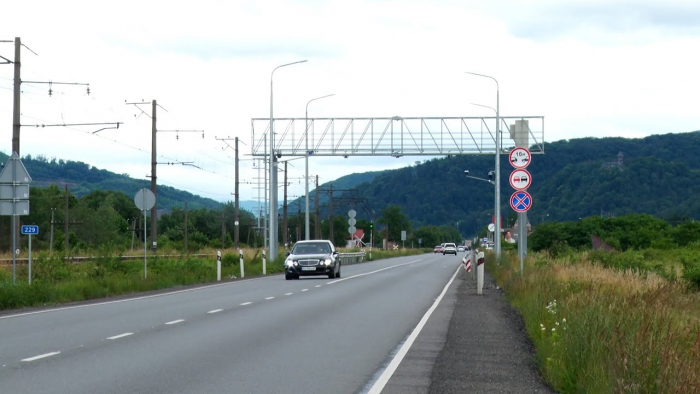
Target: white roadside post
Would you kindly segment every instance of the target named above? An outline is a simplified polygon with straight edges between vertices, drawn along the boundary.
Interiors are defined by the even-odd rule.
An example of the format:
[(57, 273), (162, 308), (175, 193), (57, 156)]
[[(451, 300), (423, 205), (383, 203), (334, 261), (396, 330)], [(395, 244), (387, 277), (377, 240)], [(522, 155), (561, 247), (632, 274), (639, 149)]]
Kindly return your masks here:
[(217, 281), (221, 281), (221, 260), (222, 254), (221, 256), (221, 251), (217, 251)]
[(28, 283), (31, 284), (31, 277), (32, 257), (31, 252), (32, 250), (32, 243), (31, 245), (32, 236), (33, 235), (29, 234), (28, 243)]
[(482, 295), (483, 289), (484, 275), (484, 252), (479, 252), (477, 259), (477, 271), (476, 269), (477, 276), (477, 293), (478, 295)]
[(262, 259), (263, 275), (265, 275), (266, 259), (266, 253), (264, 249), (262, 252)]
[(242, 249), (239, 249), (239, 255), (240, 273), (240, 277), (243, 278), (244, 276), (244, 262)]

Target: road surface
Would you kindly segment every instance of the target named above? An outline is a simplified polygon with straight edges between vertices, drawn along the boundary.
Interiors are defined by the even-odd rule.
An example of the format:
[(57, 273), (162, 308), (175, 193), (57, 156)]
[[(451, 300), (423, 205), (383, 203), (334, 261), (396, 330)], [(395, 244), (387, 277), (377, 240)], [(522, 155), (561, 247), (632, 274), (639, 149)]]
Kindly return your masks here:
[[(249, 393), (343, 393), (376, 392), (391, 376), (395, 355), (404, 352), (414, 330), (424, 325), (458, 271), (461, 257), (426, 254), (378, 261), (342, 267), (342, 278), (311, 277), (288, 281), (279, 275), (219, 284), (163, 294), (10, 315), (0, 316), (0, 382), (3, 392), (12, 393)], [(445, 327), (449, 322), (449, 314), (442, 317)], [(431, 366), (429, 362), (425, 367), (429, 376)]]

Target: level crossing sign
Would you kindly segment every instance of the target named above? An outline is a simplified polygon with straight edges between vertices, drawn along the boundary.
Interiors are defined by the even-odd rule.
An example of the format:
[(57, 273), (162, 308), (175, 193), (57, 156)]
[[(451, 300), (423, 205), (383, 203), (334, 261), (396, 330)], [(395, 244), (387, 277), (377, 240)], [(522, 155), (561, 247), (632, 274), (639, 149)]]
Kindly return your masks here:
[(532, 204), (532, 197), (528, 192), (524, 191), (517, 191), (510, 197), (510, 204), (513, 210), (517, 212), (526, 212), (531, 208)]

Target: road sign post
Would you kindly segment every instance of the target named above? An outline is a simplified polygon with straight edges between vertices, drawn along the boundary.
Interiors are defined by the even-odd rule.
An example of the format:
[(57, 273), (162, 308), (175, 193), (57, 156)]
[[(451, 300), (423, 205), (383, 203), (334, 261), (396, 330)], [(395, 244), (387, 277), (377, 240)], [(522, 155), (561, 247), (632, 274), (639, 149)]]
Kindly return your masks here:
[(531, 154), (527, 148), (529, 138), (528, 134), (529, 128), (527, 120), (521, 120), (511, 127), (511, 134), (518, 146), (509, 153), (509, 160), (511, 164), (515, 169), (512, 173), (509, 180), (511, 185), (516, 191), (511, 197), (510, 203), (512, 208), (518, 213), (518, 253), (520, 262), (521, 276), (523, 273), (523, 262), (527, 247), (527, 210), (529, 210), (532, 204), (532, 197), (526, 191), (530, 186), (532, 181), (531, 174), (524, 169), (531, 163)]
[(28, 183), (31, 182), (31, 178), (16, 152), (13, 152), (9, 160), (0, 173), (0, 215), (7, 216), (12, 216), (12, 235), (13, 265), (13, 284), (16, 284), (16, 260), (19, 250), (16, 245), (17, 235), (17, 215), (29, 215), (29, 188)]
[(28, 235), (28, 283), (31, 284), (31, 280), (32, 276), (31, 272), (32, 264), (32, 235), (38, 235), (39, 231), (39, 225), (22, 225), (21, 228), (21, 233), (27, 235)]
[(146, 217), (147, 211), (151, 209), (155, 205), (156, 199), (156, 195), (150, 190), (145, 188), (141, 188), (136, 194), (134, 198), (134, 202), (139, 209), (143, 211), (144, 219), (143, 233), (144, 249), (144, 279), (148, 278), (147, 277), (147, 249), (146, 226)]

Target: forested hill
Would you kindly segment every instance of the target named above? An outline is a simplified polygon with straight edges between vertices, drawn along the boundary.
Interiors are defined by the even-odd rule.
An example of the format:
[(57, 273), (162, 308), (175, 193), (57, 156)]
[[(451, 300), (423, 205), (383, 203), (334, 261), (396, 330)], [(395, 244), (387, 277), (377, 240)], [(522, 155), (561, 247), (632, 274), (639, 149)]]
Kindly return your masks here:
[[(700, 218), (700, 161), (697, 154), (700, 149), (700, 131), (691, 133), (656, 135), (640, 139), (610, 138), (588, 138), (559, 141), (545, 144), (545, 155), (534, 155), (529, 168), (533, 181), (529, 191), (533, 196), (533, 206), (529, 213), (529, 221), (534, 224), (549, 220), (573, 220), (592, 215), (617, 216), (629, 213), (648, 213), (665, 219)], [(418, 165), (383, 173), (359, 188), (374, 210), (380, 212), (387, 204), (399, 204), (414, 225), (454, 225), (466, 236), (474, 234), (492, 219), (494, 198), (493, 186), (486, 182), (465, 178), (463, 170), (470, 170), (470, 175), (485, 178), (494, 167), (494, 155), (469, 155), (429, 160)], [(501, 207), (505, 227), (514, 220), (513, 210), (509, 207), (509, 199), (513, 191), (507, 179), (512, 170), (507, 153), (501, 157)], [(618, 153), (622, 153), (621, 165), (613, 164), (618, 162)]]
[[(132, 196), (141, 188), (150, 188), (150, 181), (134, 179), (124, 175), (116, 174), (106, 170), (102, 170), (81, 162), (58, 160), (54, 159), (50, 161), (42, 157), (33, 158), (30, 156), (22, 157), (22, 161), (33, 181), (31, 186), (47, 186), (55, 184), (62, 188), (67, 183), (72, 194), (78, 197), (86, 195), (96, 190), (110, 190), (122, 192), (128, 196)], [(194, 195), (190, 193), (167, 186), (158, 185), (158, 208), (168, 210), (177, 207), (183, 207), (186, 201), (190, 209), (206, 208), (217, 209), (222, 205), (215, 200)], [(0, 152), (0, 162), (7, 163), (8, 156)]]

